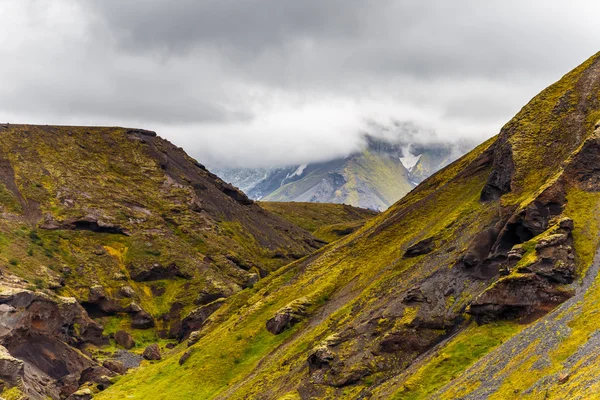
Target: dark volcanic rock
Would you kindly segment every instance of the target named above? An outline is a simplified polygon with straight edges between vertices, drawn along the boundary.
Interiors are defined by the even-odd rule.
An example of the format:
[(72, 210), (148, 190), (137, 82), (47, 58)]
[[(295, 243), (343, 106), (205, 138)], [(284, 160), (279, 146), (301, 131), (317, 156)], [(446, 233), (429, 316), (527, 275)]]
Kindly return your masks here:
[(221, 307), (224, 303), (224, 299), (220, 299), (211, 303), (197, 308), (191, 312), (182, 320), (179, 334), (179, 338), (183, 339), (188, 336), (191, 332), (199, 330), (208, 318), (212, 314)]
[(22, 380), (24, 376), (24, 362), (13, 357), (10, 354), (6, 348), (0, 345), (0, 379), (9, 383), (13, 386), (18, 384)]
[(122, 347), (128, 350), (134, 347), (135, 346), (135, 342), (133, 338), (128, 332), (122, 330), (118, 330), (114, 335), (114, 339), (117, 344)]
[(311, 304), (307, 299), (303, 298), (304, 299), (299, 299), (289, 304), (280, 310), (271, 318), (266, 323), (266, 327), (268, 331), (276, 335), (279, 334), (302, 320), (306, 317), (306, 308)]
[(487, 201), (496, 200), (501, 196), (511, 191), (511, 182), (515, 171), (515, 167), (513, 159), (512, 148), (510, 142), (503, 137), (495, 144), (494, 165), (486, 184), (481, 193), (481, 201)]
[(488, 322), (499, 319), (513, 319), (523, 317), (536, 312), (546, 312), (570, 297), (571, 293), (561, 290), (547, 280), (535, 274), (523, 274), (515, 277), (511, 276), (501, 279), (475, 299), (471, 304), (467, 312), (475, 317), (480, 322)]
[(430, 253), (434, 248), (435, 243), (433, 238), (427, 238), (409, 247), (404, 254), (404, 258), (416, 257), (422, 255)]
[(131, 279), (135, 281), (142, 282), (176, 278), (177, 277), (187, 279), (192, 278), (189, 274), (183, 271), (174, 263), (167, 265), (163, 265), (158, 263), (154, 263), (150, 265), (129, 265)]
[(189, 358), (191, 355), (193, 351), (193, 349), (189, 349), (184, 352), (184, 353), (180, 358), (178, 362), (180, 364), (178, 365), (183, 365)]
[(102, 363), (103, 367), (113, 372), (121, 375), (126, 373), (128, 368), (120, 361), (116, 360), (112, 359), (114, 360), (106, 360)]
[(148, 346), (147, 346), (143, 353), (143, 357), (147, 360), (158, 360), (162, 359), (160, 350), (159, 345), (155, 343)]

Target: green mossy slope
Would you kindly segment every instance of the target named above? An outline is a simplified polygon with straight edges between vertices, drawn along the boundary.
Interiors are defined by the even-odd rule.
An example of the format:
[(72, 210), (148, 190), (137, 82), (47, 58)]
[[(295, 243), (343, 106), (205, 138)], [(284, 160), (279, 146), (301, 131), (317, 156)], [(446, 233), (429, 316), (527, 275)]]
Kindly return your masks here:
[(259, 202), (260, 206), (269, 211), (310, 232), (317, 238), (327, 242), (331, 242), (356, 231), (359, 228), (369, 219), (379, 214), (374, 211), (355, 207), (343, 204), (314, 203), (298, 202)]
[[(120, 328), (134, 332), (140, 346), (153, 339), (177, 337), (181, 319), (201, 303), (200, 294), (212, 291), (220, 297), (226, 297), (255, 283), (258, 279), (279, 267), (314, 251), (319, 245), (309, 233), (266, 211), (250, 201), (240, 192), (223, 182), (178, 148), (151, 132), (118, 128), (11, 125), (2, 125), (0, 129), (0, 269), (28, 282), (31, 288), (74, 297), (106, 325), (108, 333)], [(154, 327), (143, 331), (132, 329), (127, 308), (133, 302), (152, 316)], [(90, 300), (92, 287), (102, 287), (101, 299)]]

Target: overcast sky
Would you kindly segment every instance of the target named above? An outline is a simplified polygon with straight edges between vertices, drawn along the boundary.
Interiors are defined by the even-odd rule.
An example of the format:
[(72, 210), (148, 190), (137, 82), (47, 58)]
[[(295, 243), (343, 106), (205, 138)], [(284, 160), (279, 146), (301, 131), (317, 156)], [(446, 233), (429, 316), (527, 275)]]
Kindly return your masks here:
[(360, 133), (374, 124), (384, 126), (396, 120), (423, 127), (422, 140), (431, 140), (432, 131), (437, 138), (471, 138), (482, 140), (493, 135), (534, 95), (600, 49), (598, 26), (600, 7), (597, 1), (423, 0), (5, 0), (0, 0), (0, 120), (16, 123), (110, 125), (145, 127), (183, 147), (200, 161), (210, 164), (258, 166), (269, 164), (299, 163), (345, 154), (360, 145)]

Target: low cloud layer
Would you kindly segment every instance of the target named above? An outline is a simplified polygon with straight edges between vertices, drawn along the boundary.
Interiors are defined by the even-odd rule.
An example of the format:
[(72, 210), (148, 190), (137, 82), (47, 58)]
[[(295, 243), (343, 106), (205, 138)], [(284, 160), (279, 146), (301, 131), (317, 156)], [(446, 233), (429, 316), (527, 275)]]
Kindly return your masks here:
[(273, 0), (182, 0), (177, 2), (162, 0), (3, 0), (0, 5), (4, 28), (0, 31), (0, 75), (0, 120), (18, 123), (116, 125), (149, 128), (181, 146), (204, 163), (223, 166), (258, 166), (303, 163), (346, 154), (362, 146), (362, 133), (376, 126), (393, 126), (397, 121), (414, 125), (417, 140), (440, 139), (454, 141), (465, 139), (480, 141), (491, 136), (535, 94), (598, 50), (597, 45), (597, 18), (600, 8), (594, 1), (522, 1), (364, 0), (289, 1)]

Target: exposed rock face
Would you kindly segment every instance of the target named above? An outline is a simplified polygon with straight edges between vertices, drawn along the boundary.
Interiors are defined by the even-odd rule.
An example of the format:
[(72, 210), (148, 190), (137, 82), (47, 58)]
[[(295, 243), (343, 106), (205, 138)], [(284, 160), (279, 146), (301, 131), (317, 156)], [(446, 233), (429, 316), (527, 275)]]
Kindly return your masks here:
[(78, 388), (79, 376), (87, 369), (96, 364), (77, 349), (87, 343), (102, 344), (107, 343), (107, 338), (103, 337), (101, 328), (87, 316), (86, 312), (74, 299), (56, 297), (17, 288), (3, 288), (0, 294), (0, 342), (4, 346), (0, 363), (2, 379), (11, 384), (22, 386), (33, 399), (47, 397), (58, 398), (62, 395), (68, 395)]
[(434, 248), (434, 238), (427, 238), (409, 247), (406, 251), (404, 255), (405, 258), (417, 257), (418, 256), (430, 253)]
[(20, 384), (24, 377), (24, 362), (13, 357), (10, 354), (6, 348), (0, 345), (0, 379), (7, 382), (13, 386)]
[(222, 306), (224, 302), (220, 299), (213, 302), (203, 306), (197, 308), (191, 312), (182, 320), (181, 327), (179, 334), (179, 338), (183, 339), (188, 336), (191, 332), (199, 330), (210, 316), (212, 314)]
[(484, 201), (496, 200), (504, 194), (511, 192), (511, 183), (514, 173), (515, 167), (513, 159), (512, 148), (505, 138), (500, 138), (496, 146), (496, 152), (494, 160), (494, 167), (490, 175), (486, 184), (481, 193), (481, 200)]
[(291, 327), (306, 317), (307, 307), (310, 306), (310, 300), (303, 298), (294, 301), (278, 311), (275, 315), (266, 322), (266, 327), (268, 331), (276, 335)]

